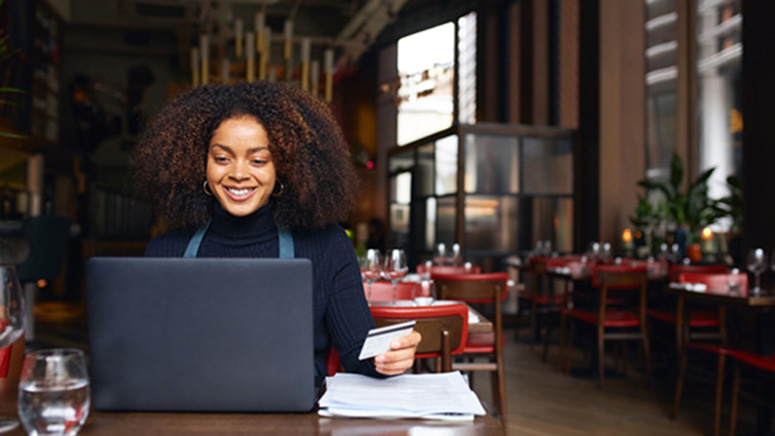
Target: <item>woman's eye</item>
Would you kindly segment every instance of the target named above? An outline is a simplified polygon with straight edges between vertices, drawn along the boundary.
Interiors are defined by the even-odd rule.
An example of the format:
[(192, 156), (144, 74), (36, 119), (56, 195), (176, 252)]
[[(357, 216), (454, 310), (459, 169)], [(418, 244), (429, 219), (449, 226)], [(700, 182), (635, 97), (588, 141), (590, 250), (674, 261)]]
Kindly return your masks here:
[(258, 165), (262, 165), (266, 163), (268, 161), (261, 159), (253, 159), (252, 162), (253, 164)]
[(216, 156), (212, 159), (216, 162), (219, 163), (224, 163), (228, 161), (228, 160), (226, 157)]

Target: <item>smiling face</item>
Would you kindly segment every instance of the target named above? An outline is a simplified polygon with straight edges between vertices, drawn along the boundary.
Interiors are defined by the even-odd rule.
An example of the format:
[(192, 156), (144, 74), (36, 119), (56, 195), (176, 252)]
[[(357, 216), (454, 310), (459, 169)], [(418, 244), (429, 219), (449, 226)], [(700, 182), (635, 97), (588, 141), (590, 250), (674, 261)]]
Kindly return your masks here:
[(261, 124), (252, 116), (245, 115), (230, 118), (223, 121), (214, 132), (209, 147), (206, 170), (208, 184), (214, 196), (225, 210), (235, 216), (247, 216), (267, 204), (275, 184), (276, 178), (275, 167), (269, 150), (267, 133)]

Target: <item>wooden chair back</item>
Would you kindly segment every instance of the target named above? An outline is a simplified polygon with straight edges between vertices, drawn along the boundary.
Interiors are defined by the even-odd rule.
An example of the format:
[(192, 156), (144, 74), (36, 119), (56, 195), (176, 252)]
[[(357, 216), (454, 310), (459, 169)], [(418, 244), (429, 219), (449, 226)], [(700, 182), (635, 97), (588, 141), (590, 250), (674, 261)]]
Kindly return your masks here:
[(728, 272), (728, 267), (725, 265), (687, 265), (677, 264), (671, 266), (669, 270), (669, 280), (676, 283), (679, 279), (679, 275), (683, 273), (724, 273)]
[(400, 323), (412, 319), (416, 321), (414, 329), (422, 335), (422, 339), (418, 347), (415, 358), (440, 358), (436, 370), (443, 372), (452, 371), (452, 355), (461, 354), (465, 346), (468, 333), (468, 307), (463, 304), (414, 307), (370, 306), (371, 312), (378, 327)]
[[(365, 294), (369, 302), (387, 302), (392, 301), (393, 295), (393, 286), (391, 281), (379, 280), (372, 282), (370, 295), (368, 289), (368, 285), (365, 281), (363, 284)], [(398, 283), (396, 290), (396, 300), (410, 300), (418, 296), (422, 296), (422, 288), (420, 283), (403, 281)]]
[(646, 305), (647, 293), (647, 268), (643, 266), (615, 265), (602, 265), (594, 268), (592, 273), (593, 285), (601, 289), (600, 295), (599, 314), (598, 322), (603, 325), (605, 321), (605, 316), (608, 304), (609, 291), (613, 289), (620, 290), (632, 290), (640, 292), (637, 306), (640, 322), (645, 326), (647, 303)]

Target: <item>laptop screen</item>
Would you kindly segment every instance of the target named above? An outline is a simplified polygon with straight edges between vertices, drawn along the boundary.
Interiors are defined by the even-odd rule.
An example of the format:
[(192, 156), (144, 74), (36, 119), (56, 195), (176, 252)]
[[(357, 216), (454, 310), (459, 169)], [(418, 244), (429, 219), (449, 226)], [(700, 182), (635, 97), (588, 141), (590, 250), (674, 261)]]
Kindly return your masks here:
[(311, 410), (315, 400), (313, 349), (312, 264), (307, 259), (133, 258), (96, 258), (88, 260), (87, 269), (90, 371), (94, 407), (99, 410), (218, 411), (270, 412)]

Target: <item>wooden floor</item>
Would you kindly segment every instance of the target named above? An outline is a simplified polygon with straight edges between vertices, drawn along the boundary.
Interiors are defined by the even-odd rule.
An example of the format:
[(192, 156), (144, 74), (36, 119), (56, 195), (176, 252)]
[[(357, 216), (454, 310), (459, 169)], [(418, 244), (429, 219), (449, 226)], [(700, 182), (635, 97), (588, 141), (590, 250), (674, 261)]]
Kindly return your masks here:
[[(565, 375), (557, 370), (553, 364), (557, 346), (551, 347), (550, 364), (541, 362), (541, 347), (515, 342), (513, 330), (506, 329), (507, 344), (505, 352), (508, 406), (508, 435), (561, 435), (565, 436), (586, 435), (693, 435), (712, 434), (713, 406), (713, 387), (687, 380), (687, 390), (678, 419), (674, 421), (667, 415), (672, 406), (673, 380), (660, 380), (658, 376), (651, 385), (647, 385), (637, 368), (631, 369), (626, 377), (621, 375), (607, 378), (604, 390), (597, 388), (596, 379)], [(37, 338), (30, 348), (45, 348), (57, 346), (86, 348), (86, 336), (83, 326), (45, 324), (39, 325)], [(474, 389), (487, 407), (492, 403), (488, 374), (474, 376)], [(741, 405), (741, 419), (738, 425), (738, 433), (749, 433), (753, 427), (752, 407)], [(721, 427), (724, 434), (728, 428), (728, 401), (725, 401)], [(579, 353), (577, 362), (582, 363), (583, 356)]]
[[(515, 342), (513, 332), (508, 332), (505, 352), (508, 411), (508, 435), (694, 435), (713, 434), (713, 387), (699, 383), (686, 382), (691, 391), (684, 399), (678, 420), (671, 420), (669, 416), (673, 395), (673, 382), (666, 380), (657, 380), (649, 386), (639, 371), (631, 368), (628, 375), (606, 378), (604, 390), (597, 388), (596, 379), (568, 376), (556, 370), (555, 365), (541, 362), (541, 347)], [(474, 377), (474, 389), (485, 403), (492, 401), (488, 374)], [(725, 402), (721, 424), (722, 434), (728, 430), (728, 402)], [(751, 416), (742, 416), (737, 431), (744, 431), (754, 424), (745, 421)], [(549, 362), (553, 359), (557, 348), (552, 346)], [(582, 363), (583, 356), (579, 353), (578, 362)]]

